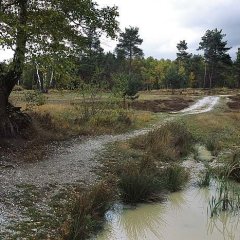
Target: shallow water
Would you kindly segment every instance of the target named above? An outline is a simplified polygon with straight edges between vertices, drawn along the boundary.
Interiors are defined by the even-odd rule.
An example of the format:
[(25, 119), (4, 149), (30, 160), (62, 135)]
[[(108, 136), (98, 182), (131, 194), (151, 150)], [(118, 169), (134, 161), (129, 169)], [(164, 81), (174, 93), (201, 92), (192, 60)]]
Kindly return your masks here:
[(195, 187), (191, 187), (184, 191), (171, 194), (165, 203), (147, 204), (140, 205), (135, 209), (123, 209), (122, 205), (116, 206), (116, 210), (110, 211), (106, 214), (106, 222), (104, 230), (94, 239), (99, 240), (141, 240), (146, 239), (153, 240), (157, 240), (161, 239), (166, 240), (240, 240), (240, 216), (224, 212), (221, 215), (211, 218), (208, 213), (208, 203), (212, 195), (216, 190), (213, 185), (210, 189), (204, 188), (200, 189)]

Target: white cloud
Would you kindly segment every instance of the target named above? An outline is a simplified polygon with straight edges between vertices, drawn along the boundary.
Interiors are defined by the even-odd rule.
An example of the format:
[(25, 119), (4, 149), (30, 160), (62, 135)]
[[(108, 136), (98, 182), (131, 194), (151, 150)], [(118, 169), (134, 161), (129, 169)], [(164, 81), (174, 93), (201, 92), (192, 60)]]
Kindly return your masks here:
[[(229, 53), (234, 57), (238, 47), (240, 46), (240, 27), (239, 29), (240, 19), (239, 15), (240, 9), (239, 0), (174, 0), (150, 0), (146, 1), (132, 0), (96, 0), (100, 6), (108, 5), (112, 6), (114, 5), (119, 6), (120, 17), (119, 18), (120, 26), (123, 31), (125, 27), (132, 26), (136, 26), (140, 28), (139, 32), (144, 41), (142, 47), (146, 56), (152, 56), (158, 58), (169, 58), (174, 59), (176, 56), (176, 46), (179, 41), (184, 39), (188, 42), (189, 50), (195, 53), (202, 36), (205, 34), (206, 30), (216, 28), (223, 29), (223, 33), (227, 34), (226, 39), (229, 45), (234, 48)], [(115, 42), (108, 41), (107, 51), (115, 47)]]
[[(205, 34), (206, 30), (215, 28), (222, 29), (227, 35), (225, 40), (228, 40), (228, 45), (233, 47), (230, 52), (231, 56), (234, 57), (238, 47), (240, 47), (240, 7), (239, 0), (146, 0), (94, 0), (101, 6), (111, 6), (115, 5), (119, 7), (120, 17), (119, 16), (120, 27), (123, 31), (125, 27), (136, 26), (141, 30), (139, 32), (144, 41), (142, 47), (146, 56), (152, 56), (158, 58), (169, 58), (174, 59), (176, 56), (176, 45), (181, 40), (186, 40), (188, 44), (190, 52), (195, 53), (202, 36)], [(103, 37), (103, 47), (107, 50), (113, 50), (116, 44), (117, 43)], [(11, 56), (8, 51), (4, 53), (0, 52), (0, 60)]]

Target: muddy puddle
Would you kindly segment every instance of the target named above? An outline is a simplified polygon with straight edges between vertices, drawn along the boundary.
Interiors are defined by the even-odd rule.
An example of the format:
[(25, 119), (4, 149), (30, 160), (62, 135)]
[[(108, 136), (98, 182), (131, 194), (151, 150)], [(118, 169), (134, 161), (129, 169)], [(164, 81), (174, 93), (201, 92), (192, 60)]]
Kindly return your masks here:
[(183, 191), (175, 193), (169, 195), (167, 200), (163, 203), (149, 204), (140, 205), (134, 209), (127, 208), (120, 205), (116, 205), (114, 210), (110, 211), (106, 214), (106, 223), (103, 231), (94, 240), (141, 240), (145, 239), (152, 240), (157, 240), (161, 239), (166, 240), (240, 240), (240, 216), (235, 213), (223, 212), (217, 216), (210, 218), (209, 202), (211, 198), (215, 193), (216, 189), (216, 184), (214, 184), (208, 188), (201, 188), (192, 186)]

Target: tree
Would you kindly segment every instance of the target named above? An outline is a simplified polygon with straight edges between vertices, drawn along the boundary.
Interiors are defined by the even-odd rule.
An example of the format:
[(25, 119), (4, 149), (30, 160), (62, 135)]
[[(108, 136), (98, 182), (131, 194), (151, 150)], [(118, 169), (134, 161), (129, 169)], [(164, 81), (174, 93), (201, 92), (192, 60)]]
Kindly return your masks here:
[(238, 48), (237, 57), (235, 63), (234, 61), (236, 75), (237, 85), (238, 88), (240, 88), (240, 48)]
[(139, 33), (139, 28), (135, 27), (128, 27), (130, 28), (125, 28), (125, 32), (120, 33), (119, 43), (117, 44), (116, 51), (118, 56), (125, 56), (128, 60), (129, 58), (129, 73), (131, 72), (132, 68), (132, 60), (137, 57), (142, 57), (143, 55), (143, 51), (138, 46), (142, 44), (143, 40), (140, 38)]
[(213, 30), (207, 30), (205, 34), (202, 38), (202, 40), (199, 44), (199, 46), (198, 50), (203, 50), (204, 52), (204, 56), (206, 64), (206, 79), (208, 75), (209, 85), (210, 89), (214, 84), (215, 86), (216, 77), (224, 66), (225, 65), (231, 62), (231, 59), (228, 53), (227, 53), (230, 48), (226, 47), (227, 43), (227, 41), (223, 41), (223, 38), (227, 35), (222, 33), (222, 30), (215, 29)]
[(9, 111), (10, 105), (8, 101), (11, 92), (16, 83), (20, 80), (23, 70), (25, 59), (27, 57), (36, 56), (45, 54), (59, 56), (64, 56), (73, 55), (87, 44), (87, 38), (84, 31), (89, 28), (94, 29), (100, 33), (104, 32), (109, 36), (114, 38), (118, 27), (118, 23), (115, 19), (118, 15), (117, 7), (111, 7), (99, 8), (97, 4), (91, 0), (59, 0), (55, 1), (49, 0), (0, 0), (0, 46), (11, 48), (14, 52), (13, 61), (9, 70), (6, 74), (1, 74), (0, 79), (0, 135), (13, 135), (20, 125), (9, 116)]
[(178, 52), (177, 53), (177, 61), (181, 62), (182, 63), (186, 63), (191, 57), (191, 53), (190, 55), (187, 51), (188, 48), (187, 43), (185, 40), (180, 41), (177, 45)]
[(113, 92), (114, 90), (115, 95), (120, 95), (121, 98), (122, 96), (124, 103), (124, 107), (126, 107), (126, 98), (131, 98), (129, 99), (133, 100), (139, 97), (138, 96), (137, 94), (142, 84), (139, 80), (139, 76), (135, 74), (130, 74), (121, 73), (114, 75), (114, 80), (115, 82)]
[(200, 88), (205, 86), (204, 79), (204, 58), (200, 55), (193, 55), (189, 60), (189, 67), (190, 71), (189, 80), (190, 86), (191, 84), (191, 80), (190, 76), (192, 72), (193, 73), (195, 77), (195, 82), (194, 87), (198, 87)]
[(175, 89), (180, 88), (182, 83), (182, 80), (180, 75), (179, 74), (177, 67), (173, 62), (169, 67), (166, 73), (165, 78), (165, 82), (166, 86), (171, 88), (172, 90)]

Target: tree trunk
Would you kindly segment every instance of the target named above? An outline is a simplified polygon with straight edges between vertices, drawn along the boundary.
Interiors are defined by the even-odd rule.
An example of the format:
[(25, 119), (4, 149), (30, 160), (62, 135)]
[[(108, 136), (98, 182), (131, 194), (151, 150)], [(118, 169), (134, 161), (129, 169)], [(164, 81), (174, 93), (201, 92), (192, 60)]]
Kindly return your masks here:
[(8, 103), (8, 93), (6, 89), (6, 85), (5, 87), (2, 80), (1, 79), (0, 90), (0, 137), (6, 137), (15, 135), (16, 126), (15, 125), (11, 120), (9, 117), (7, 109)]
[(0, 136), (13, 136), (18, 130), (17, 124), (18, 120), (13, 119), (15, 115), (10, 112), (15, 108), (10, 107), (9, 109), (7, 108), (11, 105), (8, 102), (9, 97), (14, 87), (18, 82), (21, 78), (25, 57), (27, 37), (27, 34), (25, 29), (27, 24), (27, 0), (20, 0), (19, 3), (19, 17), (18, 21), (19, 24), (17, 29), (16, 40), (16, 48), (11, 69), (5, 74), (2, 75), (0, 79)]

